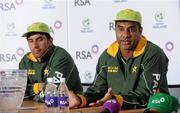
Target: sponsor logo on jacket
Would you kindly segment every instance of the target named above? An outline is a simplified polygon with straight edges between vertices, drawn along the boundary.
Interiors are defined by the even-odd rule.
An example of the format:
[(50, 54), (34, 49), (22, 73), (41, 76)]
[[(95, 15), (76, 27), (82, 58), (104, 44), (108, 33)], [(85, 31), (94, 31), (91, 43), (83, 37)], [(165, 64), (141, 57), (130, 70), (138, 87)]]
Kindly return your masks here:
[(108, 66), (108, 72), (110, 73), (114, 73), (118, 72), (118, 67), (116, 66)]
[(159, 73), (153, 73), (153, 92), (154, 94), (157, 93), (159, 83), (161, 76)]
[(36, 70), (32, 69), (28, 69), (27, 73), (29, 74), (27, 75), (35, 75), (36, 74)]

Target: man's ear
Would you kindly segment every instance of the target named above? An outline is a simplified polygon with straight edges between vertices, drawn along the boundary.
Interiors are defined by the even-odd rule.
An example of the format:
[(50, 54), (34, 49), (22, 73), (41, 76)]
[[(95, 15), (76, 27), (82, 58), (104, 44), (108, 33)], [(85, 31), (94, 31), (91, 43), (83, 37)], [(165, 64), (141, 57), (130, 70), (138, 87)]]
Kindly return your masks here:
[(52, 44), (53, 42), (53, 38), (52, 37), (49, 39)]
[(140, 33), (144, 32), (143, 31), (143, 28), (141, 26), (139, 29)]

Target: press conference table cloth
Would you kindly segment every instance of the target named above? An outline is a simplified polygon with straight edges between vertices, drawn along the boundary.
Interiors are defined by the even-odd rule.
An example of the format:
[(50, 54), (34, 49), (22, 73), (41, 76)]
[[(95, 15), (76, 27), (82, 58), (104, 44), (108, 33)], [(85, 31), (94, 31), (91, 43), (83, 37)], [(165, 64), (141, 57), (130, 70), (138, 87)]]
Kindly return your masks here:
[[(21, 111), (20, 109), (18, 113), (45, 113), (45, 112), (47, 108), (44, 103), (39, 103), (35, 101), (24, 101), (22, 105)], [(70, 113), (99, 113), (101, 109), (101, 107), (90, 107), (86, 108), (82, 108), (74, 109), (70, 109)], [(122, 113), (142, 113), (144, 109), (137, 109), (133, 110), (126, 110), (119, 112)]]

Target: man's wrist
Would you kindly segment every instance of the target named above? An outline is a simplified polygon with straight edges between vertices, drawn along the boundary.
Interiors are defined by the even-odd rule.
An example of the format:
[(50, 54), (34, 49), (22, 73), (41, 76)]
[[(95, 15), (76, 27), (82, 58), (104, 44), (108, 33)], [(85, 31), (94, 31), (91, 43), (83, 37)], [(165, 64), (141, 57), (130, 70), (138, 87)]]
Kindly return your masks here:
[(86, 105), (86, 98), (82, 95), (77, 95), (79, 99), (80, 105), (77, 107), (85, 107)]

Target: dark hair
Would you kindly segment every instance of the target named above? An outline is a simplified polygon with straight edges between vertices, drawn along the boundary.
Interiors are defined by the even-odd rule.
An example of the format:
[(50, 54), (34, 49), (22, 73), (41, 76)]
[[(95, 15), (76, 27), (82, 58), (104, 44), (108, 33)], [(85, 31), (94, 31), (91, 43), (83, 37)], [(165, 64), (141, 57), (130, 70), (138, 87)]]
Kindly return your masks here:
[[(115, 27), (117, 24), (117, 22), (133, 22), (135, 21), (131, 21), (123, 20), (125, 21), (119, 20), (121, 21), (115, 21)], [(141, 24), (137, 22), (134, 22), (138, 24), (139, 28), (142, 28)]]
[(50, 39), (51, 38), (50, 34), (41, 32), (32, 32), (27, 34), (27, 39), (31, 36), (35, 34), (45, 35), (47, 39)]

